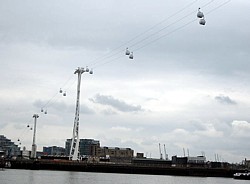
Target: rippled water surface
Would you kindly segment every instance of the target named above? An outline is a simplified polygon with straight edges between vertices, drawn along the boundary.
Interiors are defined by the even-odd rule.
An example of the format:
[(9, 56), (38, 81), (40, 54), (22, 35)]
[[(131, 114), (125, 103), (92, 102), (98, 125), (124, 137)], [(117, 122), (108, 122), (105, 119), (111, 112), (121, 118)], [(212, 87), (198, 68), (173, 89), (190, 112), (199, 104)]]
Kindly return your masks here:
[(218, 178), (196, 177), (191, 177), (169, 176), (153, 175), (123, 174), (101, 173), (72, 172), (64, 171), (57, 171), (35, 170), (25, 170), (5, 169), (4, 171), (0, 171), (0, 184), (183, 184), (243, 184), (250, 184), (249, 180), (235, 180), (231, 178)]

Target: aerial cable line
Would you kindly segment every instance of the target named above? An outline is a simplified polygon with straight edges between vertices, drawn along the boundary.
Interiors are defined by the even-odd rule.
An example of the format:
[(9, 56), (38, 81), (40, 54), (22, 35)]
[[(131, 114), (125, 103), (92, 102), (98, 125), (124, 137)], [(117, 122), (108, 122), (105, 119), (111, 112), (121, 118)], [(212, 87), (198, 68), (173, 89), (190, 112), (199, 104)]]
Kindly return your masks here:
[[(190, 3), (178, 11), (174, 13), (168, 17), (164, 19), (158, 23), (152, 26), (145, 31), (137, 35), (128, 41), (122, 44), (111, 51), (106, 55), (104, 56), (99, 57), (91, 61), (92, 62), (94, 62), (91, 66), (95, 65), (100, 62), (101, 58), (103, 61), (103, 59), (107, 59), (121, 52), (122, 51), (117, 52), (114, 54), (111, 53), (113, 52), (121, 48), (122, 48), (133, 41), (144, 35), (156, 27), (160, 25), (168, 20), (173, 17), (184, 11), (184, 10), (188, 8), (194, 4), (198, 1), (200, 0), (194, 0), (194, 1)], [(215, 0), (211, 0), (210, 3), (213, 1)], [(124, 51), (124, 50), (125, 49), (121, 50)], [(93, 61), (97, 61), (95, 62)], [(90, 65), (89, 63), (88, 65)]]
[(66, 86), (69, 82), (74, 76), (75, 75), (70, 75), (70, 76), (66, 82), (61, 86), (61, 88), (65, 88), (63, 87)]
[[(137, 35), (133, 38), (131, 39), (123, 45), (123, 46), (128, 43), (129, 43), (145, 34), (153, 29), (158, 26), (170, 19), (175, 16), (182, 12), (186, 9), (191, 6), (198, 1), (200, 0), (196, 0), (187, 5), (183, 8), (175, 13), (174, 13), (168, 17), (164, 19), (158, 23), (152, 26), (145, 31)], [(215, 0), (211, 0), (213, 1)]]
[[(180, 19), (176, 21), (175, 22), (168, 25), (158, 31), (154, 33), (153, 33), (145, 38), (141, 39), (143, 40), (138, 41), (132, 45), (128, 46), (130, 47), (134, 46), (146, 40), (160, 32), (181, 21), (188, 16), (192, 15), (197, 11), (194, 11), (192, 12), (187, 15), (186, 15)], [(101, 64), (101, 62), (94, 64), (97, 65), (99, 68), (99, 65), (103, 65), (114, 61), (115, 60), (121, 58), (119, 57), (117, 58), (110, 60), (112, 61), (102, 62)], [(121, 54), (119, 53), (125, 50), (123, 49), (115, 53), (104, 58), (103, 60), (108, 59), (118, 54)], [(180, 12), (178, 12), (165, 19), (164, 20), (157, 24), (158, 25), (165, 21), (169, 19)], [(196, 2), (197, 0), (193, 2), (181, 10), (182, 11), (186, 9), (188, 7)], [(155, 27), (157, 26), (152, 26), (152, 27), (143, 33), (141, 34), (144, 34), (150, 30), (151, 30)], [(134, 38), (127, 42), (125, 43), (128, 43), (134, 40), (135, 40), (136, 37), (134, 37)], [(203, 6), (206, 6), (214, 1), (215, 0), (213, 0), (208, 3)], [(122, 46), (118, 47), (116, 50), (119, 48), (120, 48), (125, 45), (124, 43)], [(96, 67), (94, 66), (94, 68), (98, 68)]]
[[(197, 11), (194, 11), (192, 12), (187, 15), (186, 15), (178, 20), (170, 24), (154, 33), (153, 33), (150, 35), (146, 37), (141, 40), (140, 40), (133, 44), (128, 47), (130, 48), (137, 45), (142, 42), (150, 38), (160, 32), (170, 27), (171, 26), (172, 26), (181, 21), (188, 16), (192, 15)], [(104, 60), (108, 59), (118, 54), (120, 54), (121, 51), (125, 51), (124, 50), (125, 49), (120, 50), (112, 55), (108, 56), (103, 59)], [(105, 64), (110, 62), (108, 61), (103, 63), (105, 63)], [(93, 66), (98, 65), (97, 63)], [(118, 58), (120, 58), (119, 56)], [(103, 65), (102, 63), (101, 65)], [(94, 68), (96, 68), (95, 66)]]
[(31, 122), (30, 122), (25, 126), (24, 127), (21, 131), (21, 132), (18, 136), (17, 138), (16, 136), (16, 140), (18, 145), (22, 145), (22, 140), (23, 142), (24, 137), (26, 137), (29, 130), (32, 130), (32, 127), (30, 126)]
[[(103, 62), (103, 60), (105, 60), (111, 58), (116, 55), (119, 54), (124, 51), (124, 47), (122, 50), (120, 50), (113, 54), (111, 53), (113, 52), (133, 41), (140, 37), (141, 37), (159, 25), (173, 17), (180, 13), (197, 2), (199, 0), (195, 0), (180, 10), (166, 18), (160, 22), (151, 27), (145, 31), (143, 33), (139, 34), (125, 43), (115, 49), (112, 50), (114, 51), (110, 51), (110, 55), (109, 53), (106, 57), (104, 56), (102, 60), (102, 61), (98, 61), (93, 64), (93, 67), (96, 68), (95, 65), (100, 65), (98, 64)], [(181, 21), (188, 16), (192, 15), (197, 11), (194, 11), (188, 14), (187, 14), (180, 19), (168, 25), (153, 33), (148, 36), (145, 37), (133, 44), (128, 46), (130, 48), (137, 45), (142, 42), (154, 36), (164, 30), (172, 26)], [(216, 0), (212, 0), (207, 3), (203, 5), (202, 6), (202, 7), (206, 7), (207, 6)], [(103, 63), (111, 63), (108, 61), (106, 62)], [(102, 63), (101, 65), (103, 65)]]
[(209, 14), (224, 6), (230, 2), (232, 0), (227, 0), (229, 1), (226, 1), (220, 5), (211, 10), (206, 13), (207, 14)]
[(197, 21), (197, 19), (194, 19), (185, 24), (167, 33), (162, 35), (162, 36), (159, 37), (143, 45), (142, 46), (135, 49), (133, 50), (136, 51), (141, 50), (143, 48), (161, 39), (172, 34), (177, 31), (180, 30), (189, 25), (195, 21)]
[[(65, 90), (68, 91), (77, 81), (77, 77)], [(73, 76), (74, 76), (74, 75), (73, 74)]]
[[(123, 51), (125, 50), (123, 49), (121, 50), (120, 50), (111, 55), (107, 55), (106, 57), (103, 57), (102, 61), (105, 60), (106, 60), (113, 57), (114, 56), (118, 55), (119, 54)], [(93, 68), (97, 68), (95, 66), (99, 64), (100, 63), (101, 63), (100, 59), (99, 61), (94, 63), (92, 66)], [(120, 48), (121, 48), (121, 47), (120, 46)]]
[[(43, 113), (47, 114), (47, 108), (54, 103), (59, 99), (58, 92), (56, 92), (45, 104), (41, 106), (41, 112), (45, 112)], [(75, 75), (71, 75), (71, 76), (62, 86), (62, 88), (60, 88), (60, 92), (64, 86), (65, 87), (73, 77)], [(66, 91), (64, 91), (63, 94), (63, 96), (66, 96)], [(70, 87), (66, 88), (67, 89), (68, 89), (73, 86), (71, 84)], [(74, 82), (75, 84), (75, 79)]]
[[(181, 21), (185, 18), (186, 18), (191, 15), (192, 15), (197, 11), (193, 11), (191, 12), (188, 14), (187, 14), (181, 18), (174, 22), (168, 25), (153, 33), (139, 41), (129, 46), (129, 48), (133, 47), (133, 46), (137, 45), (142, 42), (150, 38), (166, 29), (176, 24)], [(211, 0), (211, 1), (203, 5), (202, 7), (205, 7), (212, 3), (214, 0)]]
[[(165, 34), (164, 34), (157, 38), (143, 45), (142, 46), (135, 49), (133, 50), (136, 51), (140, 50), (142, 49), (150, 44), (151, 44), (165, 37), (170, 35), (179, 30), (180, 30), (194, 22), (198, 20), (196, 18), (192, 20), (184, 24), (185, 25), (180, 26), (173, 30)], [(218, 6), (207, 12), (207, 14), (209, 14), (214, 11), (229, 3), (232, 0), (229, 0), (225, 2)], [(96, 68), (102, 65), (113, 62), (122, 57), (123, 56), (119, 56), (119, 57), (113, 59), (109, 61), (101, 63), (94, 68)], [(215, 0), (213, 0), (208, 3), (202, 6), (203, 7), (205, 7), (212, 3)], [(195, 13), (197, 11), (193, 11), (192, 14)], [(177, 20), (179, 21), (183, 20), (181, 19)], [(191, 13), (190, 14), (188, 14), (188, 16), (191, 15)]]
[[(177, 28), (172, 31), (162, 35), (162, 36), (159, 37), (153, 40), (142, 46), (135, 49), (134, 51), (136, 51), (140, 50), (145, 47), (163, 38), (164, 37), (165, 37), (177, 31), (182, 29), (187, 26), (196, 21), (198, 19), (194, 19), (181, 26)], [(214, 11), (229, 3), (232, 0), (229, 0), (225, 2), (211, 10), (206, 13), (207, 14), (209, 14)]]
[(103, 65), (116, 61), (121, 58), (125, 56), (122, 55), (117, 56), (119, 57), (114, 58), (111, 60), (109, 60), (105, 62), (101, 63), (95, 67), (93, 68), (98, 68)]
[(169, 28), (169, 27), (174, 25), (180, 22), (181, 21), (183, 21), (183, 19), (188, 17), (188, 16), (192, 15), (197, 11), (194, 11), (182, 17), (176, 21), (170, 24), (165, 27), (164, 27), (156, 32), (151, 34), (152, 35), (150, 35), (139, 41), (129, 46), (129, 48), (133, 47), (137, 45), (142, 42), (143, 42), (148, 39), (152, 37), (166, 29)]

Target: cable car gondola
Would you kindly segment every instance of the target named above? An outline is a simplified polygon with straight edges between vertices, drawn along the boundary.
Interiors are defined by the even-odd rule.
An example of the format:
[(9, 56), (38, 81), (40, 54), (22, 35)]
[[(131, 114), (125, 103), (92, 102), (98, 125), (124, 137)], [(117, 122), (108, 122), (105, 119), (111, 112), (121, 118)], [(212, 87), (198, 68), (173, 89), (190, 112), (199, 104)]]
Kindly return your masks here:
[(200, 18), (199, 24), (201, 25), (205, 25), (206, 23), (205, 18), (204, 20), (204, 16), (201, 20)]
[(63, 94), (63, 96), (66, 96), (66, 90)]
[(127, 47), (126, 50), (125, 55), (130, 55), (130, 52)]
[(89, 70), (87, 66), (86, 68), (86, 72), (89, 72)]
[(197, 17), (199, 18), (203, 18), (204, 16), (203, 12), (200, 11), (200, 7), (198, 10)]
[(129, 59), (133, 59), (133, 52), (131, 52), (129, 56)]

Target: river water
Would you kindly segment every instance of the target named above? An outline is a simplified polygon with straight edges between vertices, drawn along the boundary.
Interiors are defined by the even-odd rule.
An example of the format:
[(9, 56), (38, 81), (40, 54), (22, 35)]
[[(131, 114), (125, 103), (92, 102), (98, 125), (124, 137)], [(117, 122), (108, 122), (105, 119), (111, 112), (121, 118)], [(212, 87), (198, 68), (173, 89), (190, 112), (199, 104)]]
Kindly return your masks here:
[(173, 176), (151, 175), (126, 174), (99, 173), (81, 172), (56, 171), (38, 170), (25, 170), (5, 169), (4, 171), (0, 171), (0, 184), (250, 184), (249, 180), (236, 180), (232, 178), (225, 178), (203, 177), (189, 177)]

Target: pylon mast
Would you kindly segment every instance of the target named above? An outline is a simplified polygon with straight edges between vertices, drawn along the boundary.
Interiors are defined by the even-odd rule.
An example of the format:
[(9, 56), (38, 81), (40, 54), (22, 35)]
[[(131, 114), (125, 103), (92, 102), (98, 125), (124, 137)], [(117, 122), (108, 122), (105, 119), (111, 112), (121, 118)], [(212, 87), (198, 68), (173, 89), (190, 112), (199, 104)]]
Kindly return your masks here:
[(163, 159), (161, 149), (160, 143), (159, 142), (159, 147), (160, 159)]
[(70, 155), (70, 159), (73, 160), (79, 160), (79, 120), (80, 102), (80, 93), (81, 79), (81, 75), (85, 72), (89, 72), (90, 74), (94, 74), (93, 73), (92, 69), (90, 72), (89, 69), (87, 67), (86, 70), (83, 68), (78, 67), (74, 73), (74, 74), (78, 74), (77, 94), (76, 105), (75, 117), (74, 122), (73, 133), (71, 142)]
[(32, 149), (31, 154), (31, 158), (36, 158), (37, 145), (36, 144), (36, 128), (37, 118), (39, 117), (38, 114), (34, 114), (33, 116), (34, 120), (34, 127), (33, 138)]

